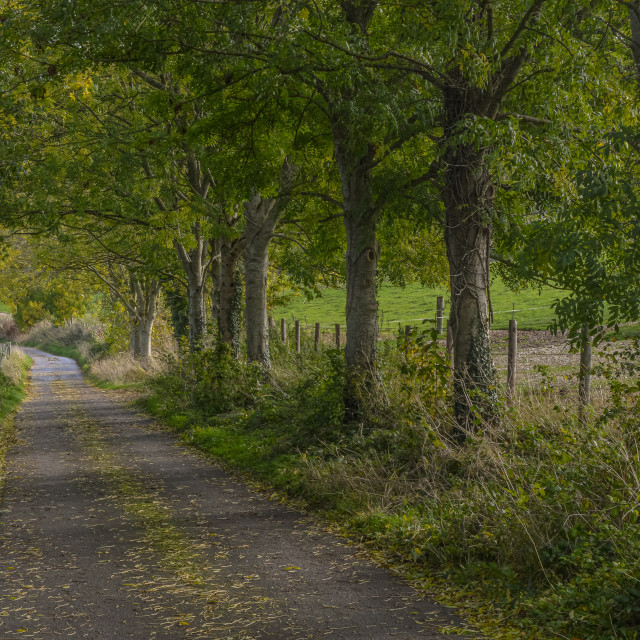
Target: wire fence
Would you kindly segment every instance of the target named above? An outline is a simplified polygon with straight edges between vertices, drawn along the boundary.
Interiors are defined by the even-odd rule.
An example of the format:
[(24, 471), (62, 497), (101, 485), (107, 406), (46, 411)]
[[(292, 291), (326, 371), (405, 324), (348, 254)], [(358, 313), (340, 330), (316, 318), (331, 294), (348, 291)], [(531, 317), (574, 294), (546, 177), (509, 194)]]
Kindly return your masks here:
[[(508, 309), (493, 311), (494, 320), (491, 324), (492, 329), (504, 330), (508, 328), (509, 319), (517, 319), (523, 330), (531, 329), (540, 330), (546, 330), (551, 326), (555, 317), (550, 306), (538, 306), (519, 309)], [(434, 315), (423, 317), (402, 318), (390, 320), (382, 317), (379, 322), (379, 326), (382, 331), (389, 331), (402, 328), (408, 325), (427, 324), (437, 325), (437, 309)], [(345, 322), (344, 318), (330, 322), (311, 322), (306, 316), (299, 318), (292, 314), (285, 320), (292, 323), (298, 320), (306, 329), (319, 325), (322, 330), (333, 330), (338, 323), (343, 327)], [(520, 315), (543, 310), (547, 310), (550, 314), (543, 318), (524, 317)], [(443, 327), (446, 331), (448, 320), (444, 312), (442, 316)], [(495, 316), (502, 316), (496, 322)]]
[[(507, 399), (510, 404), (515, 401), (518, 380), (519, 358), (517, 313), (545, 309), (549, 307), (536, 307), (524, 309), (513, 309), (506, 312), (513, 314), (508, 321), (506, 361), (506, 381)], [(590, 402), (590, 392), (592, 364), (592, 341), (587, 324), (582, 327), (582, 337), (579, 352), (578, 389), (580, 422), (585, 419), (585, 411)], [(444, 323), (444, 308), (440, 301), (439, 302), (435, 317), (403, 319), (388, 321), (387, 326), (394, 325), (408, 339), (413, 335), (416, 322), (432, 322), (444, 341), (446, 338), (446, 349), (449, 353), (453, 365), (454, 346), (452, 333)], [(273, 334), (279, 333), (280, 340), (285, 344), (295, 344), (295, 352), (301, 353), (303, 335), (308, 335), (308, 323), (303, 324), (301, 320), (295, 320), (292, 327), (287, 326), (287, 319), (281, 318), (278, 328), (273, 317), (269, 317), (269, 326)], [(316, 351), (329, 345), (340, 350), (344, 345), (346, 336), (340, 323), (329, 324), (315, 322), (314, 326), (314, 347)], [(541, 336), (546, 343), (552, 336)], [(532, 366), (534, 370), (541, 365), (537, 363)], [(537, 356), (543, 355), (538, 347)], [(545, 327), (549, 325), (549, 321), (544, 321)], [(293, 328), (291, 337), (287, 332)], [(530, 368), (529, 357), (526, 361)], [(549, 367), (545, 362), (542, 367)]]
[(10, 356), (12, 347), (11, 343), (7, 343), (0, 343), (0, 361), (1, 361), (5, 358)]

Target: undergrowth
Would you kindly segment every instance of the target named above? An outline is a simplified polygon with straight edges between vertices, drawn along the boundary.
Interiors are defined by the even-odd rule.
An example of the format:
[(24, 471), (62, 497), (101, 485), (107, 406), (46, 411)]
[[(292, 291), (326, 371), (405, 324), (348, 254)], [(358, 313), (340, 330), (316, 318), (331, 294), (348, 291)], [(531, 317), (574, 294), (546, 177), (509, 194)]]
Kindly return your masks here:
[(13, 441), (13, 422), (12, 415), (25, 396), (25, 383), (28, 369), (32, 361), (19, 348), (13, 347), (11, 355), (0, 362), (0, 488), (2, 487), (4, 476), (4, 462), (6, 454)]
[(566, 638), (585, 640), (640, 637), (640, 466), (639, 379), (640, 349), (637, 342), (621, 343), (598, 372), (612, 389), (608, 410), (580, 426), (574, 412), (555, 406), (544, 389), (528, 397), (521, 412), (509, 410), (500, 424), (482, 425), (462, 447), (455, 444), (450, 407), (449, 363), (431, 332), (382, 347), (380, 376), (374, 387), (363, 391), (365, 411), (360, 420), (345, 425), (343, 400), (344, 374), (343, 354), (338, 349), (315, 353), (307, 344), (301, 356), (272, 341), (273, 370), (268, 378), (233, 359), (226, 349), (201, 353), (173, 362), (166, 375), (156, 379), (146, 407), (164, 418), (188, 442), (292, 496), (299, 497), (377, 551), (413, 580), (425, 582), (447, 600), (472, 609), (490, 638)]

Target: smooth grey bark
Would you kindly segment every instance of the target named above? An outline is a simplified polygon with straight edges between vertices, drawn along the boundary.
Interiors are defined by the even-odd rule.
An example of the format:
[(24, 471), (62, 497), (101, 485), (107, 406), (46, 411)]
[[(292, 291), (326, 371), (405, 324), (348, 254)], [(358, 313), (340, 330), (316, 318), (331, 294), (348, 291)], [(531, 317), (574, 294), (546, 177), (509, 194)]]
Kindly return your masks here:
[[(189, 250), (178, 240), (174, 240), (173, 244), (177, 252), (179, 259), (187, 278), (187, 282), (189, 317), (189, 343), (191, 351), (199, 350), (202, 346), (206, 337), (206, 320), (205, 289), (206, 275), (211, 263), (208, 259), (209, 242), (203, 237), (201, 222), (197, 222), (192, 225), (192, 233), (195, 240), (195, 247)], [(199, 162), (193, 152), (188, 152), (185, 166), (187, 180), (190, 188), (195, 196), (205, 203), (214, 180), (210, 174), (205, 175)]]
[(140, 334), (138, 324), (138, 320), (135, 314), (129, 313), (130, 335), (130, 352), (133, 357), (137, 359), (140, 358), (141, 353), (140, 344)]
[[(362, 401), (360, 393), (361, 385), (369, 386), (375, 379), (378, 333), (378, 308), (376, 288), (379, 251), (377, 232), (378, 207), (374, 199), (371, 177), (375, 156), (375, 148), (369, 138), (363, 122), (349, 122), (350, 118), (342, 105), (353, 102), (357, 97), (349, 87), (342, 89), (339, 101), (332, 104), (331, 113), (331, 125), (335, 157), (340, 176), (343, 199), (343, 210), (347, 241), (346, 260), (346, 334), (345, 361), (347, 366), (344, 395), (346, 420), (356, 419), (361, 413)], [(378, 2), (374, 0), (342, 0), (341, 5), (347, 21), (365, 37)]]
[(91, 272), (108, 287), (111, 297), (120, 300), (124, 306), (129, 318), (130, 326), (130, 351), (134, 357), (140, 359), (143, 367), (147, 366), (153, 358), (151, 342), (153, 326), (156, 318), (157, 302), (161, 286), (160, 282), (153, 277), (141, 275), (132, 271), (126, 272), (124, 266), (110, 266), (108, 275), (104, 275), (94, 267), (87, 268)]
[[(195, 241), (195, 247), (187, 250), (182, 242), (178, 239), (173, 239), (173, 244), (187, 279), (188, 310), (189, 320), (189, 344), (191, 352), (200, 349), (206, 336), (205, 279), (211, 261), (207, 261), (208, 255), (208, 243), (202, 235), (202, 223), (198, 221), (192, 225), (192, 231)], [(205, 176), (199, 161), (191, 150), (185, 149), (186, 155), (184, 166), (188, 185), (194, 196), (206, 203), (210, 188), (213, 184), (213, 178), (208, 172)], [(154, 200), (159, 209), (165, 213), (170, 210), (160, 197), (156, 196)], [(148, 163), (143, 161), (143, 168), (150, 179), (154, 177)], [(188, 200), (184, 194), (176, 195), (176, 200)]]
[(157, 305), (157, 298), (160, 288), (160, 284), (156, 282), (149, 284), (140, 302), (145, 305), (144, 311), (141, 315), (139, 328), (140, 336), (140, 356), (144, 365), (152, 359), (152, 333), (156, 315)]
[(296, 172), (296, 167), (286, 159), (281, 172), (281, 195), (276, 198), (262, 198), (258, 193), (250, 200), (243, 203), (243, 213), (246, 221), (245, 236), (245, 244), (243, 253), (245, 264), (245, 307), (247, 339), (247, 361), (258, 362), (266, 368), (270, 368), (269, 335), (267, 308), (267, 281), (269, 258), (269, 246), (277, 224), (286, 208), (290, 198), (287, 192), (290, 188)]
[(143, 367), (149, 366), (153, 356), (151, 343), (152, 332), (157, 310), (157, 301), (160, 290), (160, 282), (152, 278), (141, 278), (131, 273), (130, 278), (130, 287), (132, 302), (132, 307), (135, 312), (133, 316), (135, 323), (133, 330), (137, 336), (137, 344), (139, 351), (139, 357)]

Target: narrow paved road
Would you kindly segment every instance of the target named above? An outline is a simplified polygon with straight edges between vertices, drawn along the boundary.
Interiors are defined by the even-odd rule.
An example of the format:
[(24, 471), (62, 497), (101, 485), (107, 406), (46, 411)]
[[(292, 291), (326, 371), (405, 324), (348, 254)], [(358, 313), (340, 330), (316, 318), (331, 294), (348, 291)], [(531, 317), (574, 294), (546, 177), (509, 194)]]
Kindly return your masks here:
[(0, 511), (0, 640), (15, 638), (165, 639), (202, 638), (295, 640), (305, 638), (400, 639), (458, 637), (438, 634), (438, 626), (463, 624), (447, 610), (419, 597), (410, 587), (360, 557), (353, 548), (322, 532), (301, 514), (274, 503), (228, 477), (222, 470), (190, 450), (177, 445), (172, 435), (145, 427), (145, 419), (111, 401), (108, 394), (86, 385), (74, 361), (28, 349), (34, 360), (30, 398), (17, 418), (18, 441), (8, 458), (8, 475)]

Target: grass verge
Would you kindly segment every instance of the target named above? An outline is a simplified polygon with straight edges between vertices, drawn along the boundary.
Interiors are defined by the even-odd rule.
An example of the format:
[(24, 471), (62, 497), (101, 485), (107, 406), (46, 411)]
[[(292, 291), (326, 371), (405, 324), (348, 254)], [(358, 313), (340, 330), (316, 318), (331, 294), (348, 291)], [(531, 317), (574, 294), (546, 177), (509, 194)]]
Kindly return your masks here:
[(0, 364), (0, 489), (4, 480), (4, 467), (5, 457), (13, 441), (14, 426), (13, 421), (13, 414), (26, 395), (25, 386), (28, 371), (32, 363), (31, 359), (18, 349), (14, 349), (11, 356)]
[(51, 343), (42, 343), (40, 342), (27, 340), (21, 343), (23, 346), (35, 348), (51, 354), (53, 355), (70, 358), (76, 361), (83, 370), (87, 369), (89, 362), (87, 358), (83, 356), (78, 348)]

